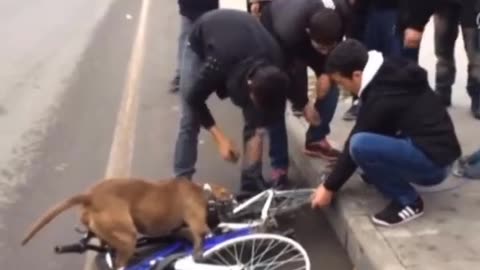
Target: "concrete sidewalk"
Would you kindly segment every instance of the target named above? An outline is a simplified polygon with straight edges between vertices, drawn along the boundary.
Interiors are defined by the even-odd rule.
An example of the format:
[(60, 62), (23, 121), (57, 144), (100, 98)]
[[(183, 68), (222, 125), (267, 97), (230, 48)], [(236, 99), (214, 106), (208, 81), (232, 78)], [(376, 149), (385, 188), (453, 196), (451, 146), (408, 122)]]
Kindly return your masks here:
[[(356, 173), (341, 190), (330, 208), (324, 209), (329, 220), (358, 270), (449, 270), (480, 269), (480, 236), (477, 231), (480, 226), (480, 215), (477, 207), (480, 207), (480, 182), (452, 178), (453, 189), (434, 193), (422, 193), (425, 203), (425, 215), (419, 219), (393, 229), (376, 227), (370, 220), (370, 216), (383, 208), (388, 203), (373, 187), (366, 186)], [(321, 160), (309, 158), (302, 153), (307, 125), (304, 120), (295, 117), (288, 111), (287, 120), (290, 153), (292, 161), (312, 186), (317, 186), (325, 165)], [(477, 138), (480, 133), (479, 122), (470, 117), (468, 109), (462, 106), (451, 110), (464, 154), (469, 153), (480, 146)], [(332, 132), (329, 137), (340, 149), (354, 122), (346, 122), (341, 119), (342, 114), (348, 109), (348, 104), (340, 100), (332, 126)]]

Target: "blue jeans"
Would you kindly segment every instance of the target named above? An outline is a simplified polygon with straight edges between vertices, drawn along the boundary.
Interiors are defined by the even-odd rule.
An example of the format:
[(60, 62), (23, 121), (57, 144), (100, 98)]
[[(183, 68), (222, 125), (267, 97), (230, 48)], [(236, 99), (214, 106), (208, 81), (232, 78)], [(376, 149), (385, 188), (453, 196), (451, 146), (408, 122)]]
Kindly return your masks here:
[[(333, 118), (338, 103), (339, 91), (337, 86), (333, 85), (325, 97), (321, 100), (316, 102), (315, 106), (320, 115), (322, 121), (320, 125), (315, 127), (310, 125), (306, 133), (306, 144), (323, 140), (330, 132), (330, 124)], [(287, 169), (289, 164), (288, 151), (288, 141), (285, 120), (283, 117), (282, 119), (269, 127), (270, 145), (270, 150), (269, 155), (271, 159), (271, 164), (272, 168)]]
[(332, 86), (325, 97), (321, 100), (318, 100), (315, 104), (316, 109), (319, 113), (321, 120), (320, 126), (309, 126), (306, 135), (306, 144), (320, 141), (324, 139), (330, 132), (330, 124), (334, 116), (338, 102), (339, 95), (339, 91), (338, 87), (333, 83)]
[(191, 178), (195, 172), (195, 164), (197, 160), (198, 148), (198, 138), (201, 126), (199, 120), (191, 107), (186, 101), (185, 97), (193, 88), (193, 83), (198, 79), (198, 72), (201, 68), (202, 62), (198, 55), (194, 53), (190, 47), (186, 44), (183, 51), (182, 61), (180, 71), (179, 96), (180, 94), (181, 115), (178, 134), (174, 153), (174, 170), (175, 176)]
[(448, 176), (448, 169), (445, 167), (440, 167), (433, 162), (407, 138), (398, 138), (365, 132), (361, 132), (351, 136), (349, 152), (352, 158), (368, 179), (368, 182), (375, 186), (381, 193), (398, 203), (405, 205), (411, 205), (419, 196), (415, 189), (410, 183), (427, 186), (439, 184)]
[(177, 59), (177, 67), (175, 71), (175, 75), (176, 77), (180, 76), (180, 71), (182, 63), (183, 53), (184, 48), (189, 34), (191, 30), (193, 22), (191, 20), (184, 16), (180, 16), (180, 32), (178, 38)]
[(381, 52), (386, 56), (402, 56), (418, 62), (419, 49), (404, 48), (403, 43), (403, 34), (399, 32), (397, 28), (398, 10), (394, 9), (384, 9), (370, 8), (367, 15), (365, 30), (363, 40), (366, 47), (370, 50), (376, 50)]

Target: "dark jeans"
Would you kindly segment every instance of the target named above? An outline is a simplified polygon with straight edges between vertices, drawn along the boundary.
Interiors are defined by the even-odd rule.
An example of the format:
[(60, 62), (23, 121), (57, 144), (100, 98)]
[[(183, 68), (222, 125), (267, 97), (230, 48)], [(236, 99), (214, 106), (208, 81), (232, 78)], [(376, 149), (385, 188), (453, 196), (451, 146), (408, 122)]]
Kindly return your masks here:
[[(384, 9), (370, 8), (366, 17), (366, 24), (364, 29), (363, 42), (368, 50), (376, 50), (380, 52), (385, 56), (402, 56), (412, 60), (418, 63), (419, 49), (415, 48), (405, 48), (403, 45), (403, 35), (397, 30), (398, 11), (394, 9)], [(352, 100), (357, 100), (357, 97), (353, 97)]]
[(384, 56), (401, 56), (406, 57), (414, 61), (418, 62), (419, 49), (404, 48), (403, 43), (403, 34), (397, 28), (398, 14), (399, 12), (395, 9), (384, 9), (370, 8), (367, 15), (365, 30), (363, 41), (366, 47), (370, 50), (376, 50), (384, 54)]
[(180, 69), (182, 64), (183, 50), (185, 46), (188, 35), (191, 30), (193, 22), (191, 20), (184, 16), (180, 16), (180, 32), (178, 37), (177, 56), (177, 67), (175, 71), (175, 76), (178, 77), (180, 76)]
[[(323, 140), (330, 132), (330, 124), (333, 118), (338, 103), (339, 93), (338, 87), (333, 84), (327, 95), (323, 99), (316, 102), (315, 106), (321, 117), (321, 123), (318, 127), (309, 126), (309, 127), (306, 133), (306, 144)], [(284, 169), (288, 167), (288, 141), (285, 123), (285, 119), (282, 119), (269, 127), (270, 141), (270, 156), (273, 168), (280, 168)], [(292, 72), (293, 85), (296, 89), (293, 91), (304, 91), (303, 89), (308, 88), (308, 78), (306, 66), (297, 65), (297, 67)]]
[(352, 136), (350, 143), (350, 153), (352, 158), (362, 171), (367, 178), (369, 183), (373, 184), (381, 193), (400, 204), (404, 205), (408, 205), (414, 202), (419, 196), (414, 188), (410, 183), (427, 186), (439, 184), (447, 177), (448, 172), (447, 168), (440, 167), (435, 164), (407, 138), (396, 138), (372, 133), (362, 132)]
[[(436, 90), (448, 96), (451, 94), (451, 88), (455, 80), (456, 72), (454, 53), (455, 43), (459, 33), (460, 15), (456, 9), (451, 9), (445, 8), (437, 12), (434, 16), (435, 53), (437, 58), (436, 71)], [(480, 48), (478, 45), (478, 30), (474, 28), (461, 27), (468, 61), (468, 73), (467, 90), (470, 97), (480, 98)]]

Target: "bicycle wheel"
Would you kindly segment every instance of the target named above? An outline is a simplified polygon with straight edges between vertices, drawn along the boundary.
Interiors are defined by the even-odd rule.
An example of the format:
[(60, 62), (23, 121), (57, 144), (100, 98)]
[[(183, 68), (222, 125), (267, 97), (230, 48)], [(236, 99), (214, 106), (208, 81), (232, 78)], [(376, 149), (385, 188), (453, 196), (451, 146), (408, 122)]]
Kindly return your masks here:
[(205, 263), (220, 266), (236, 266), (241, 265), (243, 269), (254, 270), (274, 270), (310, 270), (310, 260), (308, 255), (304, 248), (297, 242), (289, 238), (273, 234), (253, 234), (234, 238), (219, 244), (212, 248), (204, 252), (204, 257)]
[(311, 198), (314, 191), (313, 189), (297, 189), (299, 190), (276, 191), (273, 199), (274, 203), (271, 208), (270, 213), (274, 215), (282, 215), (287, 214), (294, 213), (303, 207), (310, 204)]
[[(268, 213), (269, 216), (279, 216), (291, 214), (295, 214), (298, 210), (310, 203), (310, 199), (315, 189), (293, 189), (295, 190), (273, 191), (274, 195)], [(265, 203), (267, 197), (263, 197), (262, 199), (255, 202), (250, 205), (246, 208), (233, 215), (232, 220), (237, 219), (242, 219), (256, 217), (258, 218), (262, 210)]]

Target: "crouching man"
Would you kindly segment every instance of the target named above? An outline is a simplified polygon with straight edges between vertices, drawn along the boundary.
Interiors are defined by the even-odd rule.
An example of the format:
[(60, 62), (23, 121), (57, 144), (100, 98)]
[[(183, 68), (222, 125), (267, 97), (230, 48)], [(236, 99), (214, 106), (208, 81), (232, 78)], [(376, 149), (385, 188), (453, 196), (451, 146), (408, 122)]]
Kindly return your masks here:
[[(191, 178), (195, 172), (195, 164), (197, 160), (198, 138), (201, 126), (210, 132), (219, 149), (221, 156), (228, 161), (236, 162), (239, 154), (233, 143), (218, 126), (211, 113), (206, 102), (211, 94), (215, 93), (222, 99), (229, 97), (234, 104), (242, 109), (245, 120), (244, 136), (245, 148), (250, 149), (245, 170), (251, 171), (250, 167), (259, 163), (261, 158), (260, 151), (256, 149), (261, 133), (256, 131), (285, 116), (286, 93), (289, 82), (288, 76), (282, 71), (283, 61), (282, 54), (279, 46), (274, 39), (255, 17), (245, 12), (234, 10), (221, 9), (212, 11), (206, 13), (195, 22), (189, 37), (189, 42), (185, 48), (180, 80), (180, 97), (182, 109), (178, 135), (175, 148), (174, 165), (174, 172), (177, 177)], [(255, 192), (263, 190), (266, 185), (260, 175), (244, 177), (242, 172), (242, 190)]]
[(346, 142), (342, 153), (329, 176), (318, 188), (312, 200), (312, 207), (321, 207), (329, 205), (333, 196), (352, 175), (357, 168), (362, 170), (368, 181), (387, 197), (391, 199), (391, 203), (383, 210), (371, 217), (374, 223), (379, 225), (390, 226), (410, 221), (422, 215), (424, 210), (422, 199), (410, 183), (426, 186), (432, 186), (440, 183), (448, 176), (447, 170), (461, 154), (460, 146), (449, 114), (428, 84), (426, 71), (413, 62), (403, 59), (385, 58), (376, 51), (369, 51), (357, 40), (346, 40), (337, 46), (332, 52), (327, 61), (327, 71), (336, 83), (353, 94), (358, 96), (363, 104), (359, 111), (357, 120)]

